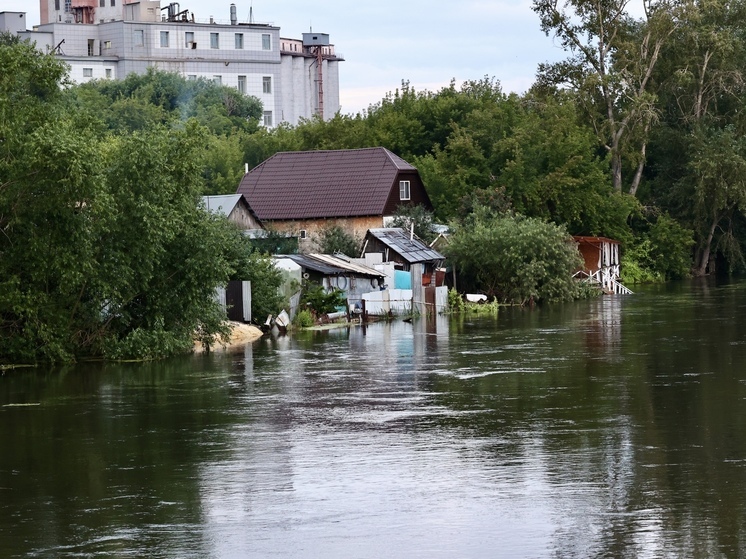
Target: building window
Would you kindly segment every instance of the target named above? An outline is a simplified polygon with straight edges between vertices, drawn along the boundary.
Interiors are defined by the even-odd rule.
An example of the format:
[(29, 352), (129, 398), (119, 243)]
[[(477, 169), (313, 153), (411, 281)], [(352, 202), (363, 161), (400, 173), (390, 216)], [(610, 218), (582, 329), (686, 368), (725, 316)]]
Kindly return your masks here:
[(236, 33), (235, 36), (235, 49), (240, 50), (244, 49), (244, 35), (241, 33)]
[(213, 82), (218, 85), (221, 85), (222, 83), (222, 76), (220, 75), (214, 75), (213, 78)]
[(273, 126), (272, 117), (272, 111), (264, 111), (263, 116), (263, 123), (265, 127), (269, 127)]
[(262, 50), (271, 50), (271, 35), (269, 34), (262, 34)]
[(197, 78), (197, 76), (195, 75), (189, 75), (187, 76), (188, 80), (196, 80)]
[(400, 200), (410, 200), (410, 181), (406, 181), (402, 180), (403, 181), (399, 181), (400, 196)]
[(55, 10), (58, 11), (60, 10), (60, 0), (55, 0)]
[(239, 75), (238, 78), (238, 91), (243, 94), (247, 93), (246, 92), (246, 76), (243, 76)]
[(88, 52), (88, 56), (94, 56), (95, 42), (95, 40), (91, 39), (87, 40), (88, 45), (87, 52)]
[(83, 77), (92, 77), (93, 75), (93, 69), (91, 68), (83, 68)]
[(144, 30), (138, 29), (133, 31), (133, 42), (135, 46), (143, 46), (144, 44)]
[(303, 230), (299, 230), (299, 238), (302, 239), (306, 239), (307, 237), (307, 231), (302, 229)]
[(194, 42), (195, 44), (194, 37), (194, 32), (185, 32), (185, 47), (188, 48), (193, 48)]
[(99, 5), (99, 7), (105, 7), (105, 0), (100, 0)]
[(104, 47), (104, 49), (111, 49), (112, 45), (111, 41), (104, 41), (103, 45)]
[(72, 10), (72, 0), (65, 0), (64, 3), (64, 10), (66, 13), (70, 13)]
[(115, 7), (116, 5), (116, 0), (111, 0), (111, 4), (110, 2), (111, 7)]
[(167, 31), (161, 31), (160, 34), (160, 47), (163, 48), (168, 48), (169, 46), (169, 32)]
[(265, 94), (270, 94), (272, 93), (271, 82), (271, 78), (270, 76), (266, 76), (262, 78), (262, 82), (263, 92)]
[(210, 36), (210, 47), (213, 49), (219, 49), (219, 33), (211, 33)]
[(107, 79), (111, 79), (112, 77), (112, 69), (108, 68), (105, 70), (105, 74)]

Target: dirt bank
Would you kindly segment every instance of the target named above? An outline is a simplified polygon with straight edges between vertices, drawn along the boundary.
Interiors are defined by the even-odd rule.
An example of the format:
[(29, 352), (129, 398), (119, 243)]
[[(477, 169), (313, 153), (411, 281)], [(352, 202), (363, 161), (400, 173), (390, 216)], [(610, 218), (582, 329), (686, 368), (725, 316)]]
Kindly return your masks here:
[[(231, 333), (229, 341), (224, 344), (217, 344), (210, 349), (213, 351), (222, 351), (241, 346), (260, 338), (263, 334), (261, 330), (255, 326), (247, 324), (232, 321), (228, 323), (231, 328)], [(203, 352), (204, 348), (200, 342), (195, 342), (194, 349), (195, 353)]]

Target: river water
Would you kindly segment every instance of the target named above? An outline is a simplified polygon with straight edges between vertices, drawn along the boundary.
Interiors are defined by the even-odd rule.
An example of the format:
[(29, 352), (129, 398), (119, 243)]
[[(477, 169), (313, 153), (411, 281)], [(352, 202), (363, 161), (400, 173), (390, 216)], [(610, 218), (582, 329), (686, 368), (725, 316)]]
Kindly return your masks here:
[(55, 371), (15, 370), (0, 377), (0, 557), (324, 558), (663, 557), (746, 557), (746, 283), (690, 283), (644, 289), (632, 296), (617, 296), (534, 310), (504, 309), (495, 317), (445, 317), (266, 338), (233, 352), (183, 358), (155, 364), (83, 365)]

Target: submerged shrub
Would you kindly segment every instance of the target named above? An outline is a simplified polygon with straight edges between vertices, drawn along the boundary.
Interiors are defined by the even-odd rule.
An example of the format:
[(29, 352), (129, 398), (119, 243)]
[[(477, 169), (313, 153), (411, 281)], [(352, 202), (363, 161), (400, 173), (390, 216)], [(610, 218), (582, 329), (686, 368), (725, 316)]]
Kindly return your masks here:
[(453, 261), (460, 273), (462, 285), (496, 298), (501, 302), (523, 304), (542, 301), (553, 302), (573, 299), (578, 296), (578, 287), (571, 274), (583, 264), (579, 252), (565, 228), (537, 219), (509, 214), (496, 214), (485, 207), (478, 207), (462, 224), (455, 226), (446, 253)]

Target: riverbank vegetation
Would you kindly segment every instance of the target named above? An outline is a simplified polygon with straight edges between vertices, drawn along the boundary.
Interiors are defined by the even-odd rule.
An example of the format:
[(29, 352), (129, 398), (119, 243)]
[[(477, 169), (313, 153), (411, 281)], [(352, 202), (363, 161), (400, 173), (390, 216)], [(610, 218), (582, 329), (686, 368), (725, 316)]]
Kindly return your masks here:
[[(566, 273), (575, 263), (564, 240), (570, 235), (606, 236), (622, 242), (624, 281), (654, 281), (744, 269), (746, 189), (746, 35), (741, 31), (746, 12), (745, 0), (646, 2), (643, 16), (631, 17), (624, 2), (593, 3), (577, 0), (562, 5), (546, 0), (533, 0), (538, 25), (568, 52), (564, 62), (540, 65), (534, 85), (523, 94), (505, 93), (496, 78), (484, 77), (432, 91), (417, 91), (407, 82), (362, 113), (267, 129), (259, 125), (262, 109), (259, 101), (205, 80), (191, 81), (155, 70), (121, 80), (71, 85), (62, 62), (6, 35), (0, 38), (0, 358), (4, 360), (72, 360), (87, 356), (153, 358), (187, 349), (195, 330), (210, 338), (223, 333), (211, 295), (213, 287), (231, 278), (252, 279), (258, 316), (276, 312), (275, 275), (260, 249), (251, 252), (223, 222), (198, 210), (199, 195), (234, 193), (246, 163), (253, 167), (278, 151), (384, 146), (418, 167), (435, 209), (434, 221), (452, 226), (454, 233), (448, 251), (468, 285), (507, 301), (563, 300), (575, 295)], [(336, 231), (328, 231), (328, 245), (347, 253), (354, 251)], [(430, 216), (408, 216), (418, 231), (428, 229)]]
[(107, 127), (104, 117), (82, 102), (79, 89), (63, 89), (67, 68), (53, 56), (40, 54), (31, 46), (7, 36), (0, 38), (0, 172), (0, 359), (6, 362), (67, 361), (93, 357), (151, 359), (191, 350), (195, 334), (207, 344), (229, 333), (214, 297), (215, 287), (235, 278), (254, 281), (257, 310), (278, 305), (276, 290), (280, 277), (268, 258), (251, 250), (238, 230), (221, 217), (204, 211), (198, 204), (206, 183), (204, 172), (214, 134), (197, 119), (170, 121), (157, 118), (127, 129)]

